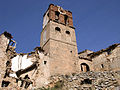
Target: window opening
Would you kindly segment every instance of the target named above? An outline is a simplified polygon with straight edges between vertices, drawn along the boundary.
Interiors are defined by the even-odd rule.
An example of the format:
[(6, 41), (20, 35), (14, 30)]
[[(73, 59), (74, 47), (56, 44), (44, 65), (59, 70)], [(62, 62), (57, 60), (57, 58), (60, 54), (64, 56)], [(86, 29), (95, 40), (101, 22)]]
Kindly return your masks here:
[(66, 31), (66, 34), (70, 35), (70, 32), (68, 31)]
[(65, 24), (68, 24), (68, 16), (66, 15), (64, 15), (64, 20)]
[(101, 64), (101, 68), (104, 68), (104, 66), (105, 65)]
[(59, 18), (59, 14), (61, 14), (57, 11), (55, 11), (55, 20), (57, 20), (58, 22)]
[[(31, 83), (30, 82), (27, 82), (27, 80), (29, 80), (30, 79), (27, 73), (27, 75), (25, 75), (25, 77), (23, 78), (24, 80), (22, 80), (20, 87), (23, 87), (24, 84), (24, 88), (26, 88), (27, 89)], [(26, 80), (26, 81), (25, 81)]]
[(86, 84), (92, 84), (92, 80), (88, 79), (83, 79), (85, 80), (81, 81), (81, 85)]
[(59, 27), (56, 27), (55, 30), (60, 32), (61, 31)]
[(85, 72), (90, 71), (90, 70), (89, 66), (85, 63), (82, 63), (81, 66), (81, 71)]
[(3, 79), (1, 87), (7, 87), (8, 86), (10, 82), (8, 81), (4, 81)]
[(48, 63), (46, 62), (48, 61), (44, 61), (44, 64)]

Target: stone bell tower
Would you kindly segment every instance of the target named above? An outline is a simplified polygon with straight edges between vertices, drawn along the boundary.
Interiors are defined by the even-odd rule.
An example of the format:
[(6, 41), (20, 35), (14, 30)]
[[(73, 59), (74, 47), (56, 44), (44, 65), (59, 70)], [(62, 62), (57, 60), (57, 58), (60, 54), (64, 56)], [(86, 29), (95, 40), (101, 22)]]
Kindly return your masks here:
[(49, 57), (49, 67), (50, 73), (51, 75), (60, 74), (65, 74), (72, 73), (76, 72), (76, 62), (78, 54), (76, 40), (75, 31), (73, 25), (72, 12), (71, 12), (67, 10), (63, 10), (61, 7), (50, 4), (48, 9), (44, 15), (43, 18), (43, 29), (41, 33), (41, 38), (40, 45), (45, 51)]

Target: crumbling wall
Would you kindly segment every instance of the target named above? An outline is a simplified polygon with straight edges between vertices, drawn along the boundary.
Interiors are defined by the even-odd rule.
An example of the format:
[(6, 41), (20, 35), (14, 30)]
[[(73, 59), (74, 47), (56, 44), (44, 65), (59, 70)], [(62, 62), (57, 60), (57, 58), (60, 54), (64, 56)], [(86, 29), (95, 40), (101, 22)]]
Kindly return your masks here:
[(110, 62), (110, 70), (115, 71), (119, 71), (120, 69), (120, 45), (118, 45), (112, 52), (111, 50), (111, 54), (107, 57)]
[[(44, 16), (43, 26), (43, 30), (41, 33), (41, 41), (40, 43), (41, 47), (36, 47), (34, 51), (29, 53), (20, 53), (20, 54), (15, 52), (16, 44), (16, 42), (12, 39), (12, 35), (10, 33), (6, 32), (0, 35), (0, 61), (1, 59), (0, 66), (0, 82), (1, 86), (0, 89), (32, 89), (44, 86), (52, 87), (51, 86), (54, 82), (57, 78), (58, 83), (62, 86), (61, 82), (65, 82), (64, 87), (60, 90), (65, 89), (63, 90), (74, 89), (81, 89), (85, 90), (85, 89), (89, 90), (93, 89), (112, 89), (117, 88), (119, 89), (118, 85), (120, 84), (120, 76), (119, 72), (120, 68), (120, 44), (115, 44), (111, 46), (106, 49), (101, 50), (97, 52), (93, 52), (89, 50), (86, 50), (80, 53), (78, 53), (77, 48), (75, 32), (73, 25), (72, 12), (71, 12), (67, 10), (63, 10), (61, 7), (50, 4), (50, 5), (47, 11)], [(59, 77), (54, 77), (53, 81), (51, 81), (50, 75), (62, 75)], [(87, 73), (76, 74), (74, 74), (79, 72), (85, 72)], [(114, 72), (101, 72), (102, 71), (116, 71)], [(71, 78), (67, 74), (72, 74)], [(89, 71), (95, 71), (94, 73)], [(61, 80), (61, 77), (63, 81), (58, 81)], [(96, 72), (96, 71), (100, 71), (100, 72)]]
[[(94, 72), (90, 71), (92, 72), (80, 73), (74, 74), (76, 73), (74, 73), (70, 75), (59, 75), (51, 76), (50, 79), (50, 83), (45, 87), (43, 88), (49, 88), (49, 90), (55, 89), (56, 90), (119, 90), (120, 88), (120, 73), (119, 71), (115, 72), (112, 71), (108, 72), (110, 71), (98, 72)], [(46, 89), (38, 88), (44, 90)]]
[(49, 74), (49, 70), (48, 65), (49, 67), (49, 61), (48, 56), (44, 54), (44, 50), (41, 49), (41, 47), (37, 47), (36, 46), (35, 51), (28, 53), (21, 53), (19, 54), (15, 52), (16, 45), (14, 40), (10, 39), (13, 37), (7, 32), (6, 32), (0, 35), (0, 58), (1, 62), (0, 71), (1, 69), (0, 76), (0, 80), (1, 88), (4, 89), (11, 89), (9, 88), (13, 87), (13, 89), (20, 89), (29, 88), (29, 89), (34, 87), (43, 86), (46, 84), (47, 80), (50, 75)]
[[(120, 53), (119, 55), (120, 51), (120, 44), (114, 44), (105, 49), (99, 50), (101, 51), (93, 52), (89, 50), (86, 50), (82, 52), (78, 53), (78, 57), (79, 59), (78, 63), (80, 67), (79, 68), (80, 70), (78, 71), (82, 71), (80, 64), (84, 63), (85, 66), (85, 64), (87, 65), (91, 68), (90, 71), (119, 71), (120, 69), (120, 64), (119, 66), (120, 62)], [(87, 66), (83, 67), (86, 68), (86, 67)]]
[(94, 71), (100, 71), (109, 70), (109, 60), (107, 58), (107, 53), (105, 52), (101, 54), (100, 55), (92, 59), (94, 68)]
[(0, 83), (2, 83), (2, 81), (4, 78), (6, 70), (6, 62), (8, 59), (9, 58), (5, 55), (7, 54), (6, 51), (8, 50), (9, 46), (9, 44), (12, 38), (11, 34), (7, 33), (9, 32), (4, 32), (4, 33), (0, 35)]
[[(49, 83), (48, 79), (50, 76), (50, 71), (49, 66), (50, 68), (49, 64), (50, 66), (49, 62), (50, 63), (49, 57), (46, 55), (42, 57), (40, 61), (40, 66), (39, 64), (38, 70), (36, 76), (35, 83), (35, 87), (38, 87), (42, 86), (40, 87), (47, 85)], [(44, 54), (39, 54), (42, 55)]]
[[(49, 10), (49, 14), (47, 14), (50, 20), (60, 23), (64, 24), (65, 25), (69, 25), (67, 26), (73, 27), (72, 13), (73, 12), (67, 11), (69, 10), (64, 10), (63, 8), (59, 6), (55, 6), (54, 4), (50, 4), (48, 10)], [(44, 17), (46, 14), (45, 12)], [(45, 26), (45, 25), (44, 24), (44, 26)]]
[(93, 51), (87, 50), (87, 49), (83, 51), (78, 53), (78, 55), (81, 59), (81, 57), (84, 58), (89, 58), (88, 55), (89, 54), (93, 53)]
[(112, 71), (110, 70), (115, 71), (119, 71), (120, 69), (120, 64), (119, 66), (120, 62), (120, 56), (119, 52), (120, 54), (120, 49), (119, 44), (116, 44), (112, 45), (104, 50), (101, 50), (97, 52), (87, 56), (90, 56), (93, 62), (94, 70), (95, 71)]

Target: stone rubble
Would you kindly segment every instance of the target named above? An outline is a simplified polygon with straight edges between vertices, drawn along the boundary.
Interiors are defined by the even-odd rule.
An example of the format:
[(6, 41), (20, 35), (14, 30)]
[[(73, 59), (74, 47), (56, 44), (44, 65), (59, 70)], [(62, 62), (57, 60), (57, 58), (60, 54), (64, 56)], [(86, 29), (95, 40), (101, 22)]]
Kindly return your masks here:
[(91, 72), (93, 71), (89, 72), (76, 74), (74, 73), (70, 75), (61, 75), (51, 76), (50, 81), (51, 79), (51, 81), (47, 87), (46, 85), (46, 88), (50, 87), (51, 88), (55, 86), (56, 84), (56, 82), (62, 81), (63, 85), (61, 88), (61, 90), (120, 90), (120, 71), (113, 72), (113, 71), (96, 72)]

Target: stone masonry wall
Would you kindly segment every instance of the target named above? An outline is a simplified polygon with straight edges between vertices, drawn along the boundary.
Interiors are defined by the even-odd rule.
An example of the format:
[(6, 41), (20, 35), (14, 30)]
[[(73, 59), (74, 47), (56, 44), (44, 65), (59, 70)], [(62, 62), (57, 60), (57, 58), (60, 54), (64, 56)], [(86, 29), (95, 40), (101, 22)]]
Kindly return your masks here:
[[(74, 73), (70, 75), (53, 76), (51, 76), (50, 81), (51, 79), (51, 83), (47, 84), (49, 85), (44, 88), (46, 88), (58, 90), (120, 90), (120, 71), (112, 72), (114, 71), (107, 72), (109, 71), (104, 71), (106, 72), (89, 72), (76, 74)], [(45, 89), (40, 89), (43, 90)]]

